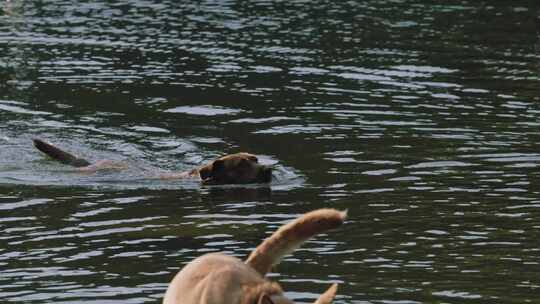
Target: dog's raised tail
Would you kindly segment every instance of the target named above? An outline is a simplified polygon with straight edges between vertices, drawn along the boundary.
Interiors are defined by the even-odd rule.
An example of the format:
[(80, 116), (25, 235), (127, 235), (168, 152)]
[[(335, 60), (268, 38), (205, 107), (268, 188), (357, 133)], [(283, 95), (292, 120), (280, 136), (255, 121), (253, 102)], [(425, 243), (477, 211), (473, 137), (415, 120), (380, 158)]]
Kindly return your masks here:
[(65, 164), (77, 167), (82, 167), (90, 165), (91, 163), (84, 159), (76, 156), (65, 151), (64, 151), (57, 147), (40, 139), (33, 139), (34, 146), (40, 151), (52, 158), (64, 164)]
[(245, 262), (247, 264), (264, 276), (270, 271), (272, 266), (279, 263), (284, 256), (292, 252), (310, 238), (325, 231), (339, 227), (347, 217), (347, 211), (339, 211), (335, 209), (320, 209), (306, 213), (293, 221), (281, 227), (268, 238), (261, 243), (250, 255)]

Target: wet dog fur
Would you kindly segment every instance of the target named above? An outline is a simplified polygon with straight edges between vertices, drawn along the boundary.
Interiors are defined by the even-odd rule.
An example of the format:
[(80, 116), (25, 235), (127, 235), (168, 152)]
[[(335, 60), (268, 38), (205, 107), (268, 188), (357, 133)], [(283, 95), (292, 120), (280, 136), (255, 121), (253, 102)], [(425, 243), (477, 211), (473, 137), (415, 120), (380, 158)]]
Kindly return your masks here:
[[(169, 285), (162, 304), (290, 304), (294, 302), (284, 296), (282, 288), (276, 283), (265, 278), (266, 274), (287, 254), (291, 253), (304, 242), (315, 235), (340, 226), (346, 218), (346, 212), (339, 211), (334, 209), (320, 209), (305, 214), (290, 223), (283, 226), (257, 247), (244, 262), (234, 257), (219, 253), (210, 253), (195, 259), (185, 266), (174, 278)], [(337, 284), (333, 284), (330, 288), (319, 297), (315, 304), (330, 304), (337, 291)]]
[[(161, 173), (156, 177), (164, 179), (199, 178), (204, 185), (237, 184), (262, 183), (269, 183), (272, 178), (272, 169), (258, 163), (258, 158), (251, 154), (242, 152), (223, 156), (203, 166), (184, 172)], [(79, 171), (90, 173), (106, 169), (120, 170), (128, 168), (125, 163), (118, 162), (107, 160), (100, 160), (94, 163), (88, 161), (75, 155), (65, 151), (47, 142), (40, 139), (34, 139), (33, 142), (36, 148), (50, 157), (64, 164), (76, 167)]]

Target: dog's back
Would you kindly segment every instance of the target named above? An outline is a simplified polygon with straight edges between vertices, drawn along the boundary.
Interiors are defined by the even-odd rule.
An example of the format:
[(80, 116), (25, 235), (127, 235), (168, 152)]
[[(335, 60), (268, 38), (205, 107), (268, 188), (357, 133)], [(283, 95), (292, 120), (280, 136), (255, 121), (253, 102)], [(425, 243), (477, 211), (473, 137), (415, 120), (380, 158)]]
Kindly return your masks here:
[(256, 271), (237, 258), (218, 253), (213, 253), (204, 255), (194, 260), (187, 265), (178, 273), (170, 284), (164, 298), (163, 303), (167, 304), (171, 303), (200, 304), (229, 304), (256, 303), (257, 299), (257, 295), (262, 289), (269, 294), (278, 294), (282, 292), (279, 285), (267, 281)]

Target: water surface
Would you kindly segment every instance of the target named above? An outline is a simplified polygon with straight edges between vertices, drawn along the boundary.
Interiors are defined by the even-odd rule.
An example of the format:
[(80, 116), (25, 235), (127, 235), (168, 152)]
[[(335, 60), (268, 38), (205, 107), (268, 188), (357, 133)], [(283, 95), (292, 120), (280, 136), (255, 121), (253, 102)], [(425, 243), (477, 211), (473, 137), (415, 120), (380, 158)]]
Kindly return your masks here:
[[(309, 303), (332, 282), (341, 283), (336, 303), (537, 303), (540, 280), (540, 151), (540, 74), (539, 6), (535, 1), (362, 1), (201, 1), (194, 3), (171, 1), (14, 1), (0, 1), (0, 299), (7, 303), (159, 303), (172, 276), (188, 261), (207, 252), (221, 251), (243, 258), (266, 236), (284, 223), (309, 210), (324, 207), (349, 209), (350, 218), (343, 228), (314, 239), (283, 262), (272, 275), (295, 301)], [(159, 181), (145, 178), (154, 172), (186, 170), (224, 154), (247, 150), (275, 168), (274, 180), (269, 186), (201, 187), (197, 181)], [(32, 148), (31, 138), (44, 138), (91, 160), (110, 159), (129, 162), (130, 170), (83, 175), (49, 160)]]

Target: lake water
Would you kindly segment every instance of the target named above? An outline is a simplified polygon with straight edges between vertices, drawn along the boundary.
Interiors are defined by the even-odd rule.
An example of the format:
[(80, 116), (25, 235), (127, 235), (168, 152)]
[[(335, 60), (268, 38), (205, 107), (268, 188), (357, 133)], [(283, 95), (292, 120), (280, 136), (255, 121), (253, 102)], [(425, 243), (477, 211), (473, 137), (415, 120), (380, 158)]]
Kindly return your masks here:
[[(537, 1), (204, 1), (1, 1), (0, 19), (0, 303), (159, 303), (171, 278), (186, 263), (203, 253), (221, 251), (243, 258), (278, 226), (307, 211), (326, 206), (349, 210), (349, 219), (343, 228), (315, 238), (278, 266), (272, 275), (296, 302), (309, 303), (332, 282), (341, 283), (336, 303), (536, 303), (540, 302), (540, 9)], [(249, 151), (276, 168), (271, 186), (203, 187), (196, 181), (157, 181), (144, 178), (155, 172), (188, 169), (227, 153)], [(43, 138), (91, 160), (110, 159), (129, 162), (130, 170), (83, 175), (45, 158), (32, 147), (31, 138)]]

